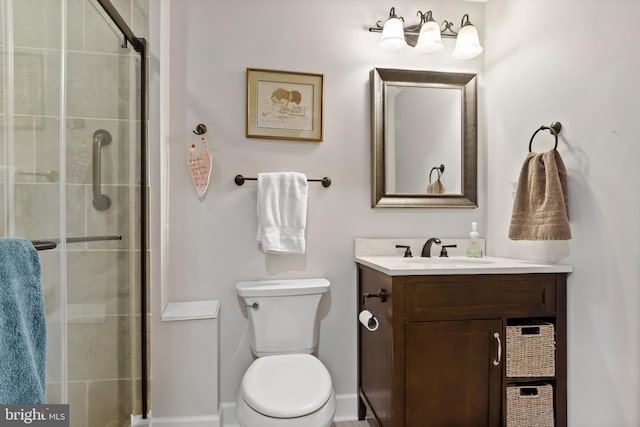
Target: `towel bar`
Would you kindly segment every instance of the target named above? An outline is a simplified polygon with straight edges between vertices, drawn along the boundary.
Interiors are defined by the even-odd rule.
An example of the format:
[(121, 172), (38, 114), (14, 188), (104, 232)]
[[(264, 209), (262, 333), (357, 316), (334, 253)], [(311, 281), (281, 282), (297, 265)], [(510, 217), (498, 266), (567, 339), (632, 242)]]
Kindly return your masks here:
[(32, 241), (32, 243), (34, 247), (37, 251), (53, 249), (57, 247), (57, 243), (56, 243), (52, 241)]
[[(254, 181), (258, 179), (256, 178), (251, 178), (242, 176), (244, 175), (239, 174), (235, 176), (234, 181), (236, 185), (241, 186), (244, 184), (245, 180), (250, 180)], [(327, 187), (331, 186), (332, 180), (328, 177), (324, 177), (321, 179), (307, 179), (308, 182), (321, 182), (323, 187), (327, 188)]]
[[(108, 235), (106, 236), (97, 236), (75, 237), (69, 237), (65, 239), (66, 243), (73, 243), (90, 242), (97, 241), (118, 240), (122, 240), (122, 236), (118, 235)], [(59, 243), (59, 239), (52, 239), (48, 240), (33, 240), (32, 243), (37, 251), (44, 250), (55, 249)]]

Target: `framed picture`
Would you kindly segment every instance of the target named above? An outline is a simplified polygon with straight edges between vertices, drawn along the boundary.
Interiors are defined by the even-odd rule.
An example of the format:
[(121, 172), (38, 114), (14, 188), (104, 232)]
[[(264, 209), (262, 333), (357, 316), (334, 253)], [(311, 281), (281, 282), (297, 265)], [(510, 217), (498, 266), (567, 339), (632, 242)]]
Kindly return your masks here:
[(310, 141), (323, 141), (323, 75), (306, 73), (255, 69), (247, 68), (247, 106), (246, 137), (259, 138)]

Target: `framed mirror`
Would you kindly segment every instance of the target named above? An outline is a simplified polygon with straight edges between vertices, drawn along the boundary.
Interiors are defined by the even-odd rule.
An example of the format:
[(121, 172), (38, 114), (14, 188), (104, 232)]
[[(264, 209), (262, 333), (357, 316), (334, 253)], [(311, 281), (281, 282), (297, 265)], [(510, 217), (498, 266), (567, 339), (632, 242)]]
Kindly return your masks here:
[(374, 68), (371, 73), (372, 131), (372, 207), (454, 207), (477, 208), (477, 93), (476, 74)]

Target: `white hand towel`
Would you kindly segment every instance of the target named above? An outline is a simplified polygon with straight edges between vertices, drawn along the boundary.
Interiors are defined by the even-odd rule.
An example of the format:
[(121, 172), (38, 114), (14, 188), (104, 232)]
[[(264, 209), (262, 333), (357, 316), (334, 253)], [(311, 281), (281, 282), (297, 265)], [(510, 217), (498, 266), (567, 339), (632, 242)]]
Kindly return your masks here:
[(257, 214), (258, 220), (257, 241), (261, 243), (263, 252), (268, 253), (305, 253), (305, 233), (307, 210), (307, 198), (308, 188), (306, 176), (302, 173), (292, 172), (278, 172), (276, 173), (258, 173), (257, 198)]

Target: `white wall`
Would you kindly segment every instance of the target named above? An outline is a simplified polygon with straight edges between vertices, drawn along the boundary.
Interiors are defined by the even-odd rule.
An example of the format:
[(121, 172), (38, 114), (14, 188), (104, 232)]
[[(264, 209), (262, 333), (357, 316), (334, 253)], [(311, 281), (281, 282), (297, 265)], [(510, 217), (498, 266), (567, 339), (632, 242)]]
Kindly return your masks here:
[[(640, 82), (640, 49), (634, 27), (628, 20), (640, 13), (640, 2), (620, 0), (612, 1), (490, 0), (487, 4), (486, 57), (486, 102), (489, 155), (489, 246), (494, 254), (563, 262), (575, 265), (568, 284), (569, 346), (569, 425), (577, 427), (640, 426), (640, 318), (640, 244), (640, 200), (637, 195), (640, 182), (637, 162), (640, 157)], [(568, 242), (512, 242), (507, 239), (512, 200), (510, 182), (516, 180), (532, 134), (540, 125), (548, 125), (555, 120), (562, 122), (563, 128), (558, 148), (568, 169), (570, 217), (573, 239)], [(534, 151), (546, 151), (553, 138), (540, 132), (534, 143)]]
[[(186, 359), (181, 366), (164, 366), (156, 355), (172, 351), (171, 329), (157, 321), (162, 300), (219, 299), (222, 304), (221, 335), (222, 401), (232, 402), (239, 379), (250, 360), (245, 320), (232, 286), (239, 279), (324, 276), (332, 280), (332, 290), (323, 307), (319, 356), (332, 372), (337, 393), (355, 393), (355, 269), (351, 260), (353, 237), (465, 236), (471, 219), (481, 223), (480, 233), (489, 237), (489, 253), (572, 263), (576, 271), (569, 278), (569, 411), (570, 426), (640, 426), (640, 323), (638, 198), (634, 196), (640, 184), (635, 162), (639, 157), (640, 55), (628, 21), (640, 11), (640, 4), (633, 1), (490, 0), (484, 25), (481, 5), (461, 2), (429, 1), (437, 18), (457, 19), (465, 10), (486, 36), (486, 55), (470, 62), (456, 62), (445, 57), (416, 58), (409, 52), (393, 55), (378, 51), (377, 36), (365, 30), (388, 13), (389, 2), (356, 0), (316, 2), (274, 1), (211, 2), (204, 0), (162, 1), (171, 4), (171, 95), (168, 175), (171, 192), (159, 195), (160, 157), (152, 167), (152, 209), (160, 209), (160, 195), (166, 203), (170, 224), (162, 296), (158, 260), (154, 261), (152, 300), (154, 315), (152, 347), (154, 412), (204, 415), (218, 412), (196, 397), (204, 390), (197, 385), (184, 398), (198, 402), (188, 408), (168, 392), (158, 397), (155, 379), (170, 371), (207, 369)], [(486, 76), (480, 75), (479, 210), (428, 209), (382, 210), (369, 208), (369, 108), (368, 73), (373, 66), (473, 72), (482, 71), (486, 59)], [(571, 223), (574, 239), (568, 242), (511, 242), (506, 238), (512, 203), (510, 182), (516, 180), (532, 131), (557, 119), (564, 124), (559, 149), (569, 170)], [(248, 139), (244, 138), (245, 70), (248, 66), (325, 74), (325, 142), (318, 143)], [(308, 251), (304, 257), (279, 257), (261, 254), (255, 244), (255, 182), (238, 188), (231, 182), (234, 175), (289, 169), (303, 171), (311, 177), (331, 176), (335, 184), (329, 189), (311, 185), (309, 206)], [(211, 187), (204, 201), (198, 201), (185, 169), (191, 129), (201, 121), (208, 125), (215, 160)], [(394, 4), (409, 22), (422, 3), (406, 1)], [(155, 253), (159, 253), (158, 234), (163, 225), (157, 217), (153, 226)], [(550, 140), (540, 135), (535, 144), (541, 152)]]
[[(221, 304), (221, 402), (233, 402), (240, 379), (251, 360), (247, 337), (247, 321), (233, 287), (238, 280), (274, 278), (327, 277), (332, 283), (331, 292), (322, 303), (319, 357), (331, 372), (337, 394), (347, 394), (356, 392), (356, 270), (352, 260), (355, 237), (465, 237), (473, 220), (479, 222), (482, 236), (485, 230), (486, 195), (484, 126), (480, 125), (479, 156), (479, 209), (370, 209), (370, 120), (369, 71), (374, 67), (420, 69), (441, 71), (480, 72), (484, 65), (484, 57), (462, 62), (449, 58), (454, 40), (445, 39), (446, 53), (426, 58), (409, 51), (398, 54), (383, 53), (378, 46), (379, 35), (366, 30), (378, 20), (387, 18), (391, 5), (410, 22), (417, 22), (416, 10), (426, 7), (419, 1), (397, 1), (394, 5), (385, 1), (357, 0), (345, 1), (253, 0), (214, 2), (207, 0), (162, 1), (170, 6), (170, 25), (160, 32), (170, 31), (170, 93), (168, 165), (154, 164), (152, 174), (162, 167), (169, 180), (166, 194), (154, 189), (152, 207), (160, 210), (166, 202), (168, 225), (162, 285), (158, 254), (154, 252), (153, 313), (153, 413), (203, 415), (214, 414), (218, 411), (198, 398), (207, 388), (196, 383), (186, 396), (182, 391), (156, 393), (156, 383), (167, 387), (166, 376), (208, 369), (184, 359), (184, 365), (163, 366), (164, 354), (173, 351), (170, 327), (156, 320), (163, 302), (217, 298)], [(245, 138), (245, 75), (247, 67), (320, 73), (324, 75), (324, 143), (251, 139)], [(329, 175), (334, 182), (328, 190), (317, 184), (310, 184), (306, 255), (264, 255), (256, 246), (255, 181), (238, 188), (232, 181), (237, 173), (254, 178), (258, 172), (296, 170), (314, 179)], [(191, 130), (199, 123), (206, 123), (214, 163), (211, 185), (205, 199), (198, 200), (188, 175), (186, 159), (193, 140)], [(484, 3), (433, 0), (429, 5), (437, 19), (459, 21), (466, 12), (483, 33), (484, 29)], [(154, 249), (159, 252), (158, 236), (164, 224), (156, 217), (154, 229)], [(196, 402), (191, 408), (179, 402), (191, 398)], [(483, 79), (480, 75), (478, 92), (482, 101)], [(151, 127), (160, 127), (159, 114), (152, 121)], [(159, 172), (153, 185), (159, 185)], [(152, 140), (152, 145), (166, 142)]]

